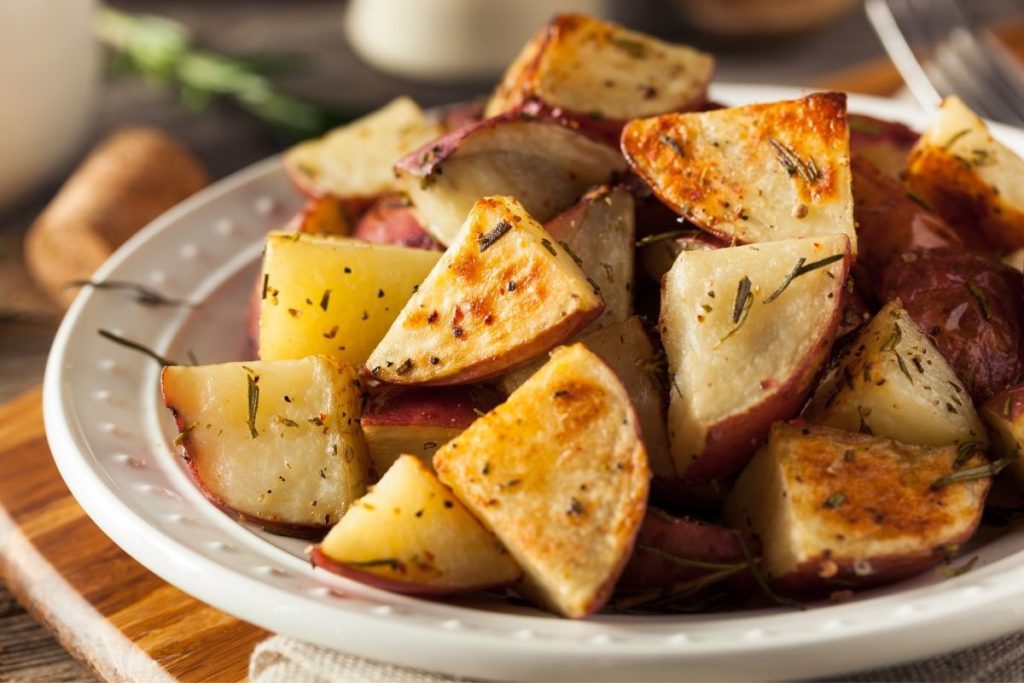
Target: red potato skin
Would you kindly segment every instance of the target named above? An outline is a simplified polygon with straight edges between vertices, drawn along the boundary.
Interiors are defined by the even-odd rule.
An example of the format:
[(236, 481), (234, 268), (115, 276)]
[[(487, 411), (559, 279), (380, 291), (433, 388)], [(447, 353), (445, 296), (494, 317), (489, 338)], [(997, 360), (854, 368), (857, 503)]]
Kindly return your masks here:
[(442, 247), (424, 230), (404, 198), (398, 195), (389, 195), (381, 198), (370, 207), (359, 220), (353, 232), (354, 237), (370, 242), (396, 245), (429, 250), (442, 251)]
[(483, 120), (484, 109), (486, 105), (486, 99), (474, 99), (444, 108), (440, 115), (442, 127), (446, 133)]
[(315, 545), (310, 552), (310, 560), (313, 565), (337, 575), (377, 588), (400, 594), (437, 597), (492, 588), (505, 584), (490, 584), (470, 586), (442, 586), (407, 582), (381, 576), (365, 570), (354, 567), (335, 561), (322, 552), (320, 545)]
[[(766, 436), (774, 422), (791, 419), (799, 413), (804, 404), (821, 367), (828, 358), (837, 335), (844, 308), (842, 301), (819, 338), (814, 342), (801, 367), (774, 394), (767, 397), (749, 412), (731, 416), (709, 428), (704, 449), (696, 460), (685, 472), (682, 479), (689, 484), (705, 483), (733, 475), (743, 467)], [(850, 247), (847, 243), (842, 269), (836, 277), (840, 283), (848, 278), (851, 261)], [(844, 290), (843, 299), (848, 294)]]
[(862, 281), (876, 283), (891, 262), (906, 252), (918, 252), (934, 249), (963, 247), (963, 242), (954, 229), (935, 213), (929, 211), (912, 198), (899, 182), (881, 171), (865, 157), (856, 155), (851, 160), (855, 217), (857, 224), (859, 250), (857, 267)]
[(943, 249), (907, 254), (886, 270), (879, 287), (882, 300), (901, 299), (904, 307), (919, 327), (933, 338), (937, 347), (966, 387), (976, 404), (981, 404), (993, 395), (1017, 382), (1024, 371), (1021, 355), (1024, 326), (1024, 281), (1020, 272), (987, 255), (963, 250)]
[(851, 153), (865, 157), (876, 165), (879, 170), (896, 179), (904, 169), (911, 150), (920, 136), (917, 132), (900, 123), (881, 119), (861, 114), (849, 113), (847, 119), (850, 136)]
[(497, 394), (460, 385), (456, 386), (432, 388), (380, 386), (370, 396), (362, 413), (361, 424), (377, 426), (419, 426), (424, 425), (465, 429), (479, 417), (478, 411), (486, 412), (496, 406), (500, 400)]

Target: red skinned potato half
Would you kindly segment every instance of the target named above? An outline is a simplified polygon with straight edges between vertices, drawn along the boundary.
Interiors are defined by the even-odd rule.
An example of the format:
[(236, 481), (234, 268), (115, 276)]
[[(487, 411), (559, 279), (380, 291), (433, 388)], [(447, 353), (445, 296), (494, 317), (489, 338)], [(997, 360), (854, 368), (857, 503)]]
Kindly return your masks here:
[(1024, 247), (1024, 160), (993, 137), (986, 124), (954, 95), (944, 100), (935, 119), (912, 150), (907, 166), (906, 181), (909, 188), (922, 197), (959, 232), (969, 246), (980, 249), (993, 248), (1007, 251)]
[(927, 206), (924, 200), (910, 192), (897, 180), (885, 174), (866, 158), (854, 155), (851, 166), (853, 182), (854, 211), (860, 248), (856, 267), (865, 273), (865, 281), (877, 288), (886, 267), (895, 259), (907, 252), (918, 252), (932, 249), (961, 247), (963, 242), (954, 230)]
[(988, 400), (981, 408), (981, 415), (989, 427), (993, 436), (993, 445), (1000, 458), (1008, 462), (1008, 474), (1014, 479), (1018, 489), (1024, 491), (1024, 459), (1021, 455), (1024, 444), (1024, 385), (1018, 384), (999, 393)]
[(715, 62), (711, 56), (686, 46), (671, 44), (611, 23), (576, 14), (562, 14), (555, 17), (530, 40), (510, 66), (485, 108), (487, 117), (519, 109), (538, 116), (551, 118), (615, 143), (626, 120), (676, 111), (699, 110), (705, 103)]
[(850, 239), (853, 255), (857, 252), (853, 215), (845, 94), (820, 92), (801, 99), (696, 113), (672, 114), (632, 121), (622, 130), (621, 147), (632, 168), (667, 205), (691, 222), (731, 243), (749, 243), (843, 232)]
[(850, 133), (851, 150), (854, 156), (863, 156), (884, 173), (894, 178), (898, 179), (905, 169), (910, 151), (919, 138), (919, 134), (905, 125), (897, 122), (885, 120), (861, 114), (848, 113), (847, 122)]
[(371, 466), (364, 438), (358, 424), (362, 387), (355, 370), (343, 362), (323, 356), (312, 356), (298, 360), (256, 361), (206, 366), (167, 366), (160, 375), (164, 402), (175, 416), (184, 457), (199, 487), (210, 500), (249, 521), (308, 535), (320, 535), (344, 514), (351, 502), (363, 494), (371, 478)]
[(365, 370), (376, 380), (392, 384), (413, 385), (467, 384), (500, 375), (536, 358), (590, 324), (605, 308), (597, 287), (582, 271), (570, 252), (554, 240), (512, 197), (489, 197), (477, 201), (454, 241), (410, 299), (365, 363)]
[(682, 252), (663, 282), (660, 328), (670, 370), (668, 425), (672, 453), (679, 475), (692, 481), (717, 479), (735, 473), (745, 464), (774, 421), (797, 415), (836, 338), (850, 260), (849, 242), (843, 234), (817, 238), (805, 238), (705, 251)]
[(380, 243), (433, 250), (443, 249), (422, 227), (411, 208), (409, 201), (402, 195), (392, 194), (380, 198), (365, 212), (356, 225), (352, 236), (369, 242)]
[(912, 446), (882, 438), (814, 426), (779, 423), (773, 426), (769, 440), (744, 470), (723, 506), (723, 520), (758, 537), (763, 547), (763, 567), (777, 588), (798, 595), (823, 595), (844, 587), (868, 587), (916, 575), (945, 559), (972, 536), (979, 523), (991, 480), (987, 477), (959, 481), (949, 475), (987, 464), (979, 452), (964, 459), (956, 446)]
[(402, 593), (436, 595), (478, 590), (511, 583), (521, 577), (521, 571), (493, 534), (483, 527), (449, 489), (439, 482), (427, 466), (415, 456), (402, 455), (365, 497), (356, 501), (312, 553), (314, 565), (367, 584)]
[(524, 571), (524, 579), (516, 591), (541, 605), (570, 618), (584, 617), (603, 607), (630, 555), (646, 509), (650, 475), (639, 422), (627, 393), (612, 370), (581, 344), (555, 350), (550, 361), (500, 405), (435, 454), (433, 462), (439, 477), (480, 520), (496, 534)]
[(598, 142), (555, 122), (510, 114), (488, 119), (451, 132), (419, 148), (397, 162), (394, 170), (401, 188), (411, 199), (420, 222), (441, 244), (450, 245), (474, 202), (484, 196), (505, 195), (515, 197), (536, 220), (545, 222), (573, 204), (591, 187), (606, 183), (626, 169), (626, 163), (614, 147)]
[(880, 293), (883, 300), (900, 299), (910, 316), (933, 340), (977, 404), (982, 403), (994, 394), (1016, 382), (1022, 376), (1021, 338), (1024, 327), (1024, 287), (1021, 273), (987, 255), (962, 250), (942, 249), (907, 255), (887, 269), (881, 282)]

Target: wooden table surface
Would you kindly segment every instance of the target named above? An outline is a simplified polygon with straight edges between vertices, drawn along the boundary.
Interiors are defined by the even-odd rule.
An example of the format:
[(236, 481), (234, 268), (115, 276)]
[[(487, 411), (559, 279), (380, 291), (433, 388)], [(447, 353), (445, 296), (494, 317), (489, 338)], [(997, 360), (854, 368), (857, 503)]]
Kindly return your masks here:
[[(161, 13), (188, 23), (206, 45), (235, 54), (269, 52), (301, 54), (309, 59), (301, 72), (287, 76), (283, 83), (298, 93), (355, 107), (371, 108), (406, 92), (426, 106), (459, 100), (486, 91), (488, 83), (438, 84), (413, 83), (374, 72), (347, 49), (342, 32), (343, 2), (307, 0), (256, 0), (221, 3), (190, 1), (121, 0), (112, 3), (122, 10)], [(718, 80), (798, 84), (820, 83), (825, 76), (882, 56), (880, 47), (859, 11), (811, 35), (757, 45), (714, 45), (664, 15), (664, 2), (617, 2), (615, 17), (632, 26), (714, 50), (719, 59)], [(229, 107), (220, 105), (197, 115), (178, 105), (174, 96), (152, 88), (137, 79), (108, 79), (104, 85), (90, 144), (126, 122), (163, 126), (200, 157), (217, 179), (279, 150), (281, 145), (262, 126)], [(59, 177), (52, 184), (23, 199), (19, 205), (0, 210), (0, 310), (29, 312), (30, 318), (12, 322), (0, 316), (0, 403), (41, 381), (47, 350), (56, 327), (57, 314), (31, 287), (20, 264), (20, 236), (58, 186)], [(0, 681), (59, 681), (92, 680), (91, 676), (27, 615), (0, 584)], [(867, 76), (891, 83), (893, 78), (887, 70), (868, 69)]]

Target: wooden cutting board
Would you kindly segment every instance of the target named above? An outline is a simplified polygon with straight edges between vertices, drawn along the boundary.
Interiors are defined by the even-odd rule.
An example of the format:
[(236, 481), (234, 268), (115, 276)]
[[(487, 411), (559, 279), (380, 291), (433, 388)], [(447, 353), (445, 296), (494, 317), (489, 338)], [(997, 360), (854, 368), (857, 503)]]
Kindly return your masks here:
[(194, 599), (163, 581), (130, 558), (96, 527), (73, 498), (56, 469), (45, 439), (41, 408), (41, 391), (35, 389), (0, 407), (0, 574), (19, 601), (41, 622), (54, 631), (65, 648), (100, 677), (112, 681), (238, 681), (246, 679), (249, 658), (256, 643), (270, 634)]

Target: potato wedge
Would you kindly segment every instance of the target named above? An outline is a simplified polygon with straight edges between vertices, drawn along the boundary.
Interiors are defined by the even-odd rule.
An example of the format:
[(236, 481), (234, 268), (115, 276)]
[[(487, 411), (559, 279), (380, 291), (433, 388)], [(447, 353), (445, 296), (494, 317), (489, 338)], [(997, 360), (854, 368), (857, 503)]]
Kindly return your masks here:
[(603, 606), (630, 554), (645, 512), (650, 474), (638, 420), (625, 390), (613, 372), (595, 355), (579, 344), (557, 350), (550, 361), (506, 401), (436, 452), (433, 462), (440, 479), (496, 534), (525, 572), (519, 592), (560, 614), (574, 618), (586, 616)]
[(844, 234), (817, 238), (804, 238), (706, 251), (682, 252), (663, 282), (660, 328), (670, 375), (668, 425), (672, 453), (679, 475), (690, 480), (709, 480), (731, 475), (745, 464), (774, 421), (796, 416), (819, 370), (827, 358), (837, 332), (850, 259), (849, 242)]
[[(670, 454), (665, 423), (665, 408), (662, 388), (657, 374), (658, 354), (640, 318), (631, 317), (626, 320), (578, 336), (576, 340), (601, 359), (616, 373), (633, 402), (640, 423), (651, 470), (655, 475), (674, 478), (677, 474)], [(529, 379), (548, 359), (544, 357), (506, 375), (498, 383), (499, 388), (507, 395), (512, 393)]]
[(635, 202), (631, 194), (623, 187), (602, 187), (591, 190), (576, 204), (546, 223), (544, 227), (550, 235), (579, 260), (579, 264), (586, 275), (598, 285), (606, 307), (600, 317), (590, 325), (594, 329), (626, 320), (632, 312), (635, 243), (636, 239)]
[(714, 59), (709, 55), (683, 45), (671, 44), (608, 22), (577, 14), (562, 14), (556, 16), (531, 39), (511, 65), (486, 106), (487, 117), (518, 110), (553, 118), (595, 134), (604, 133), (614, 142), (626, 120), (670, 112), (698, 110), (707, 100), (707, 90), (714, 68)]
[(1007, 458), (1016, 455), (1016, 459), (1007, 467), (1007, 472), (1015, 481), (1019, 489), (1024, 490), (1024, 459), (1020, 456), (1024, 443), (1024, 385), (1018, 384), (999, 393), (988, 400), (980, 409), (980, 414), (990, 429), (993, 436), (993, 447), (1000, 458)]
[(973, 247), (993, 246), (999, 249), (1008, 250), (1024, 247), (1024, 160), (994, 138), (985, 123), (958, 98), (953, 96), (945, 99), (935, 119), (912, 150), (908, 163), (906, 182), (909, 188), (927, 200), (949, 224), (958, 230), (966, 243)]
[(287, 151), (283, 157), (286, 171), (299, 190), (312, 197), (331, 195), (343, 200), (369, 200), (379, 195), (398, 190), (392, 169), (393, 162), (442, 133), (440, 125), (429, 120), (413, 100), (404, 96), (395, 99), (380, 109), (358, 120), (335, 129), (321, 138), (300, 143)]
[(757, 535), (763, 547), (764, 569), (779, 587), (793, 593), (820, 594), (852, 585), (860, 587), (889, 582), (920, 573), (942, 560), (971, 537), (979, 523), (991, 479), (987, 478), (943, 484), (945, 476), (962, 469), (986, 464), (979, 453), (963, 461), (957, 447), (912, 446), (884, 438), (821, 427), (779, 423), (773, 426), (768, 442), (743, 471), (723, 507), (724, 522)]
[(474, 382), (507, 372), (552, 348), (597, 318), (604, 306), (596, 284), (588, 280), (571, 255), (538, 224), (514, 198), (488, 196), (475, 204), (458, 236), (407, 304), (364, 365), (376, 380), (394, 384), (454, 384)]
[(875, 282), (881, 300), (901, 299), (909, 315), (932, 339), (938, 349), (977, 404), (1016, 382), (1024, 371), (1021, 354), (1024, 337), (1024, 281), (1020, 273), (989, 255), (963, 249), (949, 248), (904, 255)]
[(298, 360), (260, 361), (203, 366), (168, 366), (162, 371), (161, 382), (164, 401), (175, 417), (184, 457), (201, 491), (212, 501), (246, 519), (268, 526), (311, 535), (321, 534), (343, 515), (352, 501), (362, 496), (373, 474), (365, 441), (358, 422), (362, 399), (362, 385), (352, 366), (325, 356), (312, 356)]
[(547, 221), (574, 203), (589, 187), (609, 182), (613, 175), (626, 169), (625, 161), (614, 147), (594, 141), (575, 131), (551, 121), (504, 115), (456, 130), (407, 155), (394, 166), (399, 184), (412, 200), (417, 215), (424, 228), (443, 244), (451, 244), (467, 214), (481, 196), (512, 195), (540, 222)]
[(370, 585), (401, 593), (437, 595), (476, 590), (512, 583), (523, 573), (495, 536), (482, 526), (450, 490), (441, 483), (421, 460), (409, 455), (402, 455), (370, 491), (352, 504), (346, 515), (334, 526), (312, 554), (314, 564), (333, 572)]
[(673, 209), (698, 226), (730, 242), (748, 243), (843, 233), (849, 237), (853, 254), (857, 252), (849, 162), (849, 139), (846, 121), (846, 97), (838, 93), (816, 93), (801, 99), (697, 113), (673, 114), (631, 121), (623, 130), (621, 147), (634, 171)]
[(805, 411), (805, 416), (809, 421), (840, 429), (894, 439), (910, 444), (942, 446), (950, 444), (987, 443), (986, 433), (963, 385), (931, 341), (918, 327), (898, 299), (888, 303), (844, 350), (822, 381)]
[(297, 233), (271, 232), (264, 257), (259, 338), (260, 357), (267, 360), (303, 357), (314, 354), (330, 355), (361, 365), (384, 335), (409, 298), (441, 257), (439, 252), (394, 246), (370, 244), (359, 240)]
[(478, 415), (494, 407), (499, 399), (495, 392), (474, 386), (436, 387), (423, 388), (382, 386), (372, 390), (363, 410), (360, 422), (377, 472), (384, 474), (401, 454), (412, 454), (429, 463), (434, 453), (442, 445), (457, 436), (476, 420)]

